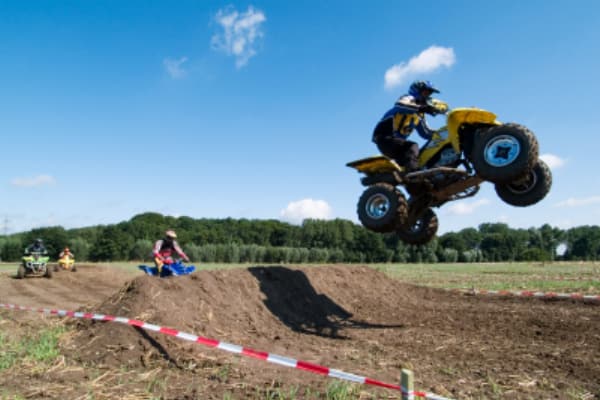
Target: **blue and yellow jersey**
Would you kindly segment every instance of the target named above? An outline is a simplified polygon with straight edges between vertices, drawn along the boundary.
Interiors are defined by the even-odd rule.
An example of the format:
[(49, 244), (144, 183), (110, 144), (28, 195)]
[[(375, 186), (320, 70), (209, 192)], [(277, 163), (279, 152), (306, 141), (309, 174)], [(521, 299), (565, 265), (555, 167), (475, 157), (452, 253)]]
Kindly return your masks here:
[[(412, 131), (416, 129), (419, 135), (425, 139), (430, 139), (433, 133), (426, 123), (424, 113), (418, 112), (419, 107), (415, 102), (413, 96), (402, 96), (391, 109), (387, 111), (379, 122), (377, 127), (386, 126), (388, 131), (391, 127), (391, 132), (384, 133), (396, 137), (408, 138)], [(376, 128), (377, 136), (381, 135), (382, 132)]]

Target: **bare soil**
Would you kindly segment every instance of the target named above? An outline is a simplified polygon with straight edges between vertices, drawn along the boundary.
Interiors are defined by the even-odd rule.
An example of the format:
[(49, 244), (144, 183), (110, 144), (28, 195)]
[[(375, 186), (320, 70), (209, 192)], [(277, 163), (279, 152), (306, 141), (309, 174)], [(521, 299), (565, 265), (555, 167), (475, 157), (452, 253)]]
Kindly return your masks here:
[[(196, 272), (189, 276), (161, 279), (96, 267), (79, 268), (77, 272), (62, 271), (51, 278), (14, 279), (9, 275), (0, 275), (0, 302), (33, 306), (85, 310), (137, 319), (227, 342), (306, 361), (392, 383), (399, 383), (401, 367), (414, 371), (416, 389), (458, 399), (492, 398), (539, 399), (600, 398), (600, 305), (573, 300), (549, 300), (474, 296), (403, 284), (372, 268), (342, 266), (300, 267), (281, 266)], [(324, 393), (331, 379), (206, 347), (116, 323), (69, 320), (70, 331), (61, 342), (62, 358), (44, 373), (27, 372), (27, 380), (12, 370), (0, 371), (0, 389), (32, 398), (83, 398), (91, 392), (94, 398), (141, 398), (192, 399), (267, 398), (268, 392), (295, 393), (287, 398), (312, 398)], [(29, 313), (0, 310), (0, 330), (10, 330), (50, 323), (48, 319)], [(401, 398), (397, 392), (361, 386), (356, 398)]]

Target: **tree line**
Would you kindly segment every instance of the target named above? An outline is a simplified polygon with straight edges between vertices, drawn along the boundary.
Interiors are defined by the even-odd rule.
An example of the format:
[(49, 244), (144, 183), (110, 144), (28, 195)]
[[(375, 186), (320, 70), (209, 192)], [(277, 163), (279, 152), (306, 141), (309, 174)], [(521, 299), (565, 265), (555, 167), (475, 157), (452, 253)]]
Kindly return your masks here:
[(143, 213), (119, 224), (103, 225), (67, 230), (60, 226), (38, 228), (25, 232), (0, 236), (0, 261), (19, 261), (25, 247), (38, 238), (43, 239), (51, 257), (55, 259), (63, 248), (68, 246), (79, 261), (150, 261), (154, 241), (163, 237), (165, 230), (176, 229), (178, 241), (193, 262), (252, 263), (378, 263), (394, 262), (403, 263), (534, 261), (569, 260), (600, 260), (600, 226), (582, 226), (563, 230), (546, 224), (538, 228), (514, 229), (503, 223), (488, 223), (456, 232), (445, 233), (424, 246), (406, 245), (393, 234), (376, 234), (348, 220), (306, 220), (300, 225), (293, 225), (277, 220), (221, 219), (198, 219), (166, 216), (156, 213)]

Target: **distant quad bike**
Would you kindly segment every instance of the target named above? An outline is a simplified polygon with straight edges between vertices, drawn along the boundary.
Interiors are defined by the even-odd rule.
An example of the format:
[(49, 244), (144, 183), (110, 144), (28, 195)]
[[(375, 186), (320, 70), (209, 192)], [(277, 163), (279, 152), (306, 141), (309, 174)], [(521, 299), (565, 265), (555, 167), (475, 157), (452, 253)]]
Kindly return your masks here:
[[(538, 143), (532, 132), (525, 127), (514, 123), (502, 123), (496, 120), (496, 114), (477, 108), (457, 108), (447, 112), (447, 125), (436, 131), (431, 139), (420, 149), (419, 162), (420, 170), (408, 173), (393, 160), (381, 155), (353, 161), (346, 165), (366, 175), (360, 180), (367, 188), (359, 199), (357, 209), (359, 219), (366, 228), (379, 233), (395, 232), (406, 244), (422, 245), (432, 240), (438, 230), (438, 219), (432, 208), (439, 207), (448, 202), (473, 196), (477, 193), (482, 182), (487, 181), (494, 184), (497, 195), (505, 202), (513, 206), (524, 207), (532, 205), (543, 199), (551, 189), (552, 179), (550, 169), (538, 156), (539, 150)], [(432, 103), (440, 113), (445, 113), (448, 108), (445, 103), (434, 99)], [(409, 195), (408, 201), (401, 188)]]
[(18, 269), (17, 274), (17, 278), (21, 279), (29, 275), (36, 276), (43, 276), (47, 278), (52, 278), (52, 271), (48, 265), (49, 258), (47, 255), (37, 252), (33, 252), (30, 254), (22, 257), (22, 262)]
[(69, 270), (72, 272), (76, 272), (77, 268), (76, 269), (74, 257), (70, 256), (64, 256), (59, 259), (57, 264), (54, 268), (55, 271), (65, 270)]

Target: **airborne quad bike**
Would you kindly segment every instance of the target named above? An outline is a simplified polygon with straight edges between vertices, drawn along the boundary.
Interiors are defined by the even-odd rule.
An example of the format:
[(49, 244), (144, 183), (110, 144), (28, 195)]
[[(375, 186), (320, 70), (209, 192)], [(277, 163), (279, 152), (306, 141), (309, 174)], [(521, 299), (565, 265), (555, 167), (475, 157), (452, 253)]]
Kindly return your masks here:
[(21, 279), (28, 275), (43, 276), (47, 278), (52, 278), (52, 272), (48, 265), (49, 257), (43, 253), (37, 252), (33, 252), (30, 254), (22, 257), (22, 262), (19, 267), (17, 273), (17, 278)]
[[(418, 171), (407, 173), (393, 160), (382, 155), (353, 161), (346, 165), (366, 175), (360, 180), (367, 188), (359, 199), (357, 209), (359, 219), (366, 228), (379, 233), (395, 232), (401, 240), (408, 244), (421, 245), (433, 240), (438, 228), (438, 219), (432, 208), (439, 207), (448, 202), (473, 196), (477, 193), (482, 182), (487, 181), (494, 184), (497, 195), (505, 202), (514, 206), (524, 207), (532, 205), (543, 199), (550, 190), (552, 179), (550, 169), (538, 156), (539, 150), (538, 143), (532, 132), (525, 127), (514, 123), (502, 123), (496, 120), (496, 115), (488, 111), (476, 108), (457, 108), (447, 112), (447, 124), (435, 132), (433, 136), (420, 150)], [(440, 113), (446, 113), (447, 105), (435, 99), (433, 104)], [(409, 195), (408, 201), (401, 188)]]

